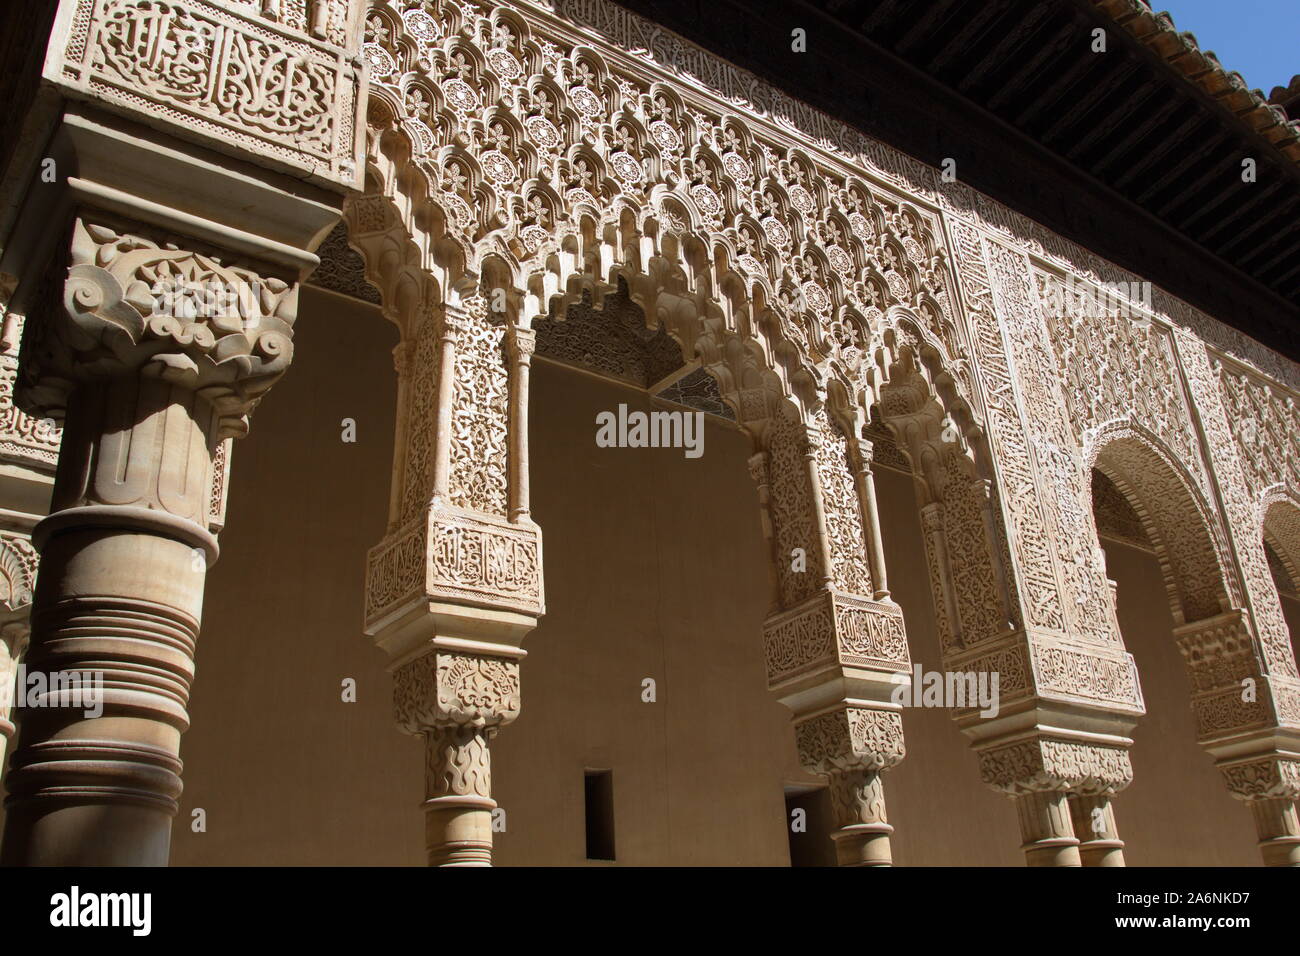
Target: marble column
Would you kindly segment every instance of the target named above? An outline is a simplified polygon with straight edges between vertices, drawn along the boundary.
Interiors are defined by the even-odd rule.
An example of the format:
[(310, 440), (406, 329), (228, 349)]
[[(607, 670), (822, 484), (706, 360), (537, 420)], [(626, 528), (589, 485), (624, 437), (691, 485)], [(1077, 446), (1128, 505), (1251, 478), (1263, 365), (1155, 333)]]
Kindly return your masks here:
[(219, 552), (211, 527), (214, 457), (227, 437), (244, 434), (251, 410), (291, 362), (297, 286), (212, 249), (129, 221), (83, 210), (75, 220), (68, 265), (60, 292), (28, 328), (18, 392), (26, 409), (64, 421), (64, 433), (50, 514), (32, 532), (42, 563), (33, 602), (28, 669), (64, 684), (24, 711), (10, 772), (2, 862), (29, 865), (161, 865), (167, 862), (171, 825), (181, 791), (180, 737), (189, 725), (187, 712), (206, 571)]
[(409, 346), (402, 372), (412, 383), (402, 391), (398, 428), (407, 439), (395, 470), (389, 535), (369, 553), (367, 576), (366, 631), (390, 657), (397, 728), (425, 739), (425, 844), (428, 863), (434, 866), (491, 866), (494, 801), (491, 784), (491, 740), (520, 712), (520, 644), (544, 612), (540, 530), (529, 518), (527, 422), (528, 366), (535, 336), (527, 327), (493, 319), (480, 293), (468, 291), (456, 301), (422, 305), (412, 327), (403, 329)]
[(1079, 840), (1079, 855), (1083, 866), (1116, 867), (1125, 865), (1123, 853), (1124, 843), (1120, 838), (1110, 797), (1105, 794), (1071, 794), (1070, 807), (1075, 833)]

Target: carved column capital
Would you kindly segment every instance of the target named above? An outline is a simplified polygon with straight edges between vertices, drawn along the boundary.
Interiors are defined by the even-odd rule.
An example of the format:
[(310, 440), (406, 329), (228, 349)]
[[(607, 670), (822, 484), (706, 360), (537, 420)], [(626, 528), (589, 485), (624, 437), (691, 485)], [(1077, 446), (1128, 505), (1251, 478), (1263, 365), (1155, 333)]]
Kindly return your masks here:
[(988, 785), (1011, 796), (1048, 791), (1067, 791), (1089, 794), (1115, 794), (1132, 782), (1133, 772), (1127, 749), (1121, 746), (1108, 746), (1039, 735), (1021, 741), (980, 749), (979, 756), (982, 780)]
[(413, 734), (450, 727), (468, 727), (480, 730), (495, 729), (513, 721), (520, 712), (520, 673), (518, 659), (479, 654), (434, 650), (397, 667), (394, 672), (394, 705), (397, 724), (405, 732)]
[(801, 765), (810, 772), (822, 775), (850, 771), (883, 771), (896, 766), (905, 756), (901, 717), (897, 711), (842, 704), (828, 711), (798, 720), (795, 726), (796, 743)]
[(1175, 628), (1175, 634), (1192, 686), (1192, 707), (1197, 720), (1198, 737), (1214, 752), (1223, 750), (1235, 738), (1252, 736), (1261, 728), (1289, 725), (1300, 731), (1300, 682), (1282, 675), (1265, 673), (1263, 657), (1252, 633), (1246, 611), (1235, 609), (1224, 614)]
[(512, 362), (528, 363), (536, 349), (536, 332), (532, 329), (512, 325), (506, 338), (507, 353)]
[(1238, 799), (1248, 801), (1273, 799), (1300, 800), (1300, 757), (1285, 757), (1278, 754), (1219, 767), (1231, 794)]
[(1245, 802), (1251, 811), (1259, 838), (1259, 848), (1265, 864), (1271, 866), (1300, 866), (1300, 755), (1288, 752), (1219, 766), (1231, 795)]
[(266, 276), (216, 250), (202, 249), (193, 243), (83, 215), (75, 220), (69, 265), (60, 300), (40, 322), (28, 323), (17, 397), (33, 413), (61, 419), (76, 385), (136, 375), (192, 390), (213, 406), (218, 418), (217, 437), (240, 435), (247, 431), (247, 416), (288, 367), (293, 357), (292, 328), (296, 315), (298, 286), (274, 276)]

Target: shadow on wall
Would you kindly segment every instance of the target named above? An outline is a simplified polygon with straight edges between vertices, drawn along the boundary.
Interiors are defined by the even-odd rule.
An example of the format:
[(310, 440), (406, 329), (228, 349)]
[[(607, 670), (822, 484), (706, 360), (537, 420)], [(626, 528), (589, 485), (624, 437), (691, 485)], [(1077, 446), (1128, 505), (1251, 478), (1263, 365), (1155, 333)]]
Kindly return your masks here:
[[(1020, 835), (1014, 803), (981, 782), (978, 758), (945, 708), (915, 707), (904, 709), (903, 722), (906, 756), (902, 763), (885, 775), (886, 799), (896, 866), (1024, 866)], [(933, 601), (912, 477), (878, 467), (874, 470), (888, 578), (893, 599), (903, 608), (911, 658), (927, 671), (941, 671), (940, 643), (934, 618)]]
[(1117, 797), (1114, 805), (1120, 837), (1126, 842), (1125, 856), (1128, 866), (1260, 866), (1257, 839), (1248, 809), (1230, 795), (1210, 756), (1196, 743), (1196, 726), (1190, 703), (1191, 687), (1173, 633), (1173, 621), (1159, 563), (1152, 552), (1105, 540), (1107, 573), (1117, 584), (1119, 622), (1124, 642), (1136, 661), (1147, 712), (1136, 727), (1131, 755), (1135, 781)]
[[(391, 715), (391, 686), (383, 654), (361, 633), (365, 553), (384, 533), (388, 510), (396, 389), (391, 353), (398, 331), (371, 309), (307, 287), (302, 294), (292, 367), (254, 414), (250, 434), (235, 443), (226, 530), (221, 533), (222, 556), (209, 573), (191, 712), (192, 728), (182, 740), (185, 791), (173, 833), (173, 865), (249, 864), (322, 865), (423, 864), (421, 741), (396, 732)], [(342, 701), (343, 679), (356, 680), (356, 703)], [(356, 442), (343, 442), (343, 418), (356, 420)], [(205, 810), (206, 832), (192, 832), (195, 809)]]

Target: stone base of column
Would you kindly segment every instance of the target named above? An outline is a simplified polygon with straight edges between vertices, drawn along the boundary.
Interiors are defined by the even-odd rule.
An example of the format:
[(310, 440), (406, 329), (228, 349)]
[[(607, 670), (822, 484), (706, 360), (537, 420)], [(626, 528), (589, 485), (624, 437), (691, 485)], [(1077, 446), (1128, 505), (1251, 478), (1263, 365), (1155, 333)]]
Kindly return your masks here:
[(497, 806), (493, 799), (468, 796), (448, 796), (428, 799), (424, 802), (426, 845), (429, 866), (477, 866), (486, 867), (492, 865), (492, 812)]
[(1124, 842), (1119, 840), (1092, 840), (1082, 842), (1079, 847), (1079, 852), (1082, 865), (1086, 867), (1125, 867), (1126, 863), (1123, 854)]
[(886, 823), (852, 825), (841, 828), (830, 835), (835, 845), (837, 866), (892, 866), (892, 854), (890, 842), (893, 827)]

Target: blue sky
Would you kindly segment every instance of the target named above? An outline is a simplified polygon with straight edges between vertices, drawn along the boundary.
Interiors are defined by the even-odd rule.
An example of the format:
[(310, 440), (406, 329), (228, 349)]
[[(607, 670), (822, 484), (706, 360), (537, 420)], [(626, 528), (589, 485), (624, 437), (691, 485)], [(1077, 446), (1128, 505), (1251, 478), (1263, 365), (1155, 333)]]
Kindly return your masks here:
[(1168, 10), (1179, 32), (1190, 31), (1195, 35), (1200, 49), (1213, 51), (1226, 70), (1240, 72), (1251, 89), (1261, 89), (1267, 98), (1273, 86), (1286, 86), (1293, 75), (1300, 74), (1300, 0), (1151, 0), (1155, 11)]

